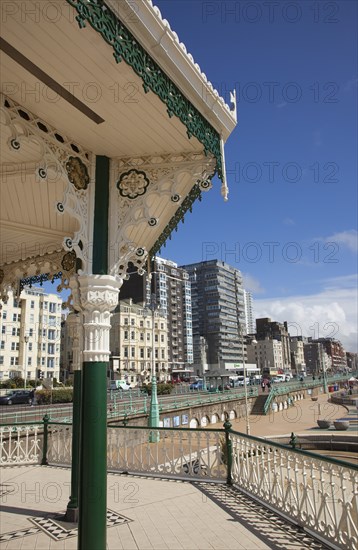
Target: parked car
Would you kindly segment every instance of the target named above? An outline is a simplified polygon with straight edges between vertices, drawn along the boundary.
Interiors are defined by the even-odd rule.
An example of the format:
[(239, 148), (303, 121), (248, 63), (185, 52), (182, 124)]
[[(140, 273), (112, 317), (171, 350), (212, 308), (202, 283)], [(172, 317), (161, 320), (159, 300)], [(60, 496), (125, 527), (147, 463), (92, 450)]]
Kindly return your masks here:
[(285, 376), (283, 375), (279, 375), (272, 378), (272, 382), (276, 383), (281, 382), (285, 382)]
[(203, 390), (204, 388), (204, 384), (203, 380), (197, 380), (197, 381), (191, 384), (190, 383), (189, 389), (192, 390)]
[(131, 385), (126, 382), (127, 381), (121, 380), (114, 380), (110, 382), (109, 390), (121, 390), (126, 391), (131, 389)]
[(24, 404), (32, 404), (34, 400), (34, 390), (20, 390), (18, 391), (10, 391), (5, 395), (0, 397), (0, 405)]

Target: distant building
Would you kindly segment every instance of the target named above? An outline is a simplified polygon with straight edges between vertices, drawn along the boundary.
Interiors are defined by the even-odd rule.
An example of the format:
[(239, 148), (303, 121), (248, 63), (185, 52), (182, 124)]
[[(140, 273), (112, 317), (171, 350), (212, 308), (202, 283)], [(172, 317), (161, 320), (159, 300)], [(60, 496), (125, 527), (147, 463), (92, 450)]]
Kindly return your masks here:
[(60, 349), (62, 306), (62, 298), (55, 294), (47, 294), (42, 288), (24, 287), (17, 301), (12, 292), (9, 292), (7, 303), (1, 303), (1, 309), (0, 376), (0, 380), (6, 380), (10, 378), (21, 377), (27, 380), (35, 380), (40, 378), (59, 379), (60, 369)]
[(194, 369), (199, 372), (205, 370), (203, 363), (203, 341), (205, 345), (205, 351), (207, 363), (209, 370), (235, 369), (240, 362), (246, 357), (244, 339), (246, 332), (246, 326), (244, 292), (241, 272), (222, 261), (216, 260), (211, 260), (181, 266), (189, 275), (191, 284), (194, 354)]
[(256, 338), (258, 341), (268, 339), (274, 339), (281, 342), (282, 344), (283, 367), (285, 371), (290, 370), (291, 366), (290, 337), (288, 330), (287, 322), (281, 323), (273, 321), (269, 318), (260, 318), (256, 320)]
[(246, 332), (247, 334), (251, 334), (255, 332), (255, 322), (253, 310), (253, 302), (252, 293), (246, 290), (244, 290), (244, 298), (245, 318)]
[(307, 370), (307, 374), (312, 375), (319, 376), (328, 371), (332, 369), (332, 362), (331, 358), (327, 353), (322, 343), (316, 340), (312, 340), (311, 338), (308, 338), (307, 342), (304, 343), (304, 356)]
[(282, 342), (275, 339), (267, 338), (263, 340), (257, 340), (247, 344), (247, 360), (249, 364), (257, 363), (256, 364), (262, 374), (273, 375), (285, 372), (284, 366), (282, 346)]
[(128, 281), (124, 282), (120, 294), (120, 299), (132, 299), (137, 303), (150, 302), (150, 292), (155, 293), (156, 303), (166, 317), (168, 329), (168, 359), (169, 370), (174, 377), (188, 377), (192, 371), (193, 353), (192, 314), (191, 287), (188, 273), (174, 262), (156, 256), (152, 262), (151, 270), (152, 276), (152, 285), (146, 289), (146, 278), (135, 274), (131, 275)]
[(345, 350), (342, 345), (341, 342), (333, 338), (319, 338), (314, 340), (309, 337), (309, 341), (313, 342), (317, 342), (321, 344), (327, 354), (330, 358), (331, 362), (331, 368), (333, 373), (342, 371), (347, 368), (347, 359)]
[(300, 336), (296, 336), (294, 337), (290, 337), (291, 366), (292, 372), (298, 376), (307, 375), (306, 368), (305, 358), (304, 351), (304, 345), (306, 341), (307, 343), (307, 338)]
[(160, 311), (156, 311), (154, 317), (154, 328), (152, 314), (145, 309), (142, 304), (137, 304), (130, 300), (121, 300), (114, 313), (111, 320), (110, 341), (110, 346), (112, 357), (112, 372), (110, 377), (124, 379), (133, 386), (149, 383), (151, 379), (152, 360), (153, 346), (154, 352), (155, 371), (158, 381), (170, 381), (168, 358), (168, 330), (167, 319)]

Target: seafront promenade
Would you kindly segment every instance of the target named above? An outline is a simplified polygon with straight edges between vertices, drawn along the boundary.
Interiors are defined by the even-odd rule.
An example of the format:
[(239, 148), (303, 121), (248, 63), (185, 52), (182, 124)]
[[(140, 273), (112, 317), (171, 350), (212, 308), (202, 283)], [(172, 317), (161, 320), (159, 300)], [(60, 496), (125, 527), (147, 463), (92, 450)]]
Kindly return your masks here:
[[(198, 480), (193, 482), (109, 473), (107, 481), (108, 507), (107, 522), (108, 528), (107, 547), (111, 550), (234, 550), (326, 548), (325, 546), (266, 508), (229, 486)], [(1, 550), (50, 549), (77, 549), (77, 526), (61, 521), (68, 502), (70, 489), (70, 469), (53, 466), (28, 465), (3, 468), (1, 473), (2, 519), (0, 527)], [(292, 433), (303, 434), (319, 432), (316, 421), (318, 417), (333, 420), (348, 416), (347, 408), (327, 402), (328, 395), (320, 395), (316, 402), (306, 399), (297, 402), (289, 409), (263, 416), (250, 416), (251, 434), (268, 438)], [(245, 420), (232, 421), (234, 429), (245, 433)]]

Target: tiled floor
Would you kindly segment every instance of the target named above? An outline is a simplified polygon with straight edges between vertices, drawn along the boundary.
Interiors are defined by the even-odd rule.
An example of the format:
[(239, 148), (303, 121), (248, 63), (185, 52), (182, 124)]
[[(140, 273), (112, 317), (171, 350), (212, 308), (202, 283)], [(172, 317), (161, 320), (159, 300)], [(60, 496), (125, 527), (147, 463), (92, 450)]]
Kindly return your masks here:
[[(114, 550), (235, 550), (324, 548), (320, 544), (238, 492), (224, 485), (173, 481), (108, 474), (107, 548)], [(75, 549), (77, 545), (77, 525), (64, 523), (61, 517), (67, 505), (69, 493), (70, 471), (64, 468), (36, 466), (15, 466), (2, 469), (1, 481), (2, 495), (1, 550), (52, 549)]]

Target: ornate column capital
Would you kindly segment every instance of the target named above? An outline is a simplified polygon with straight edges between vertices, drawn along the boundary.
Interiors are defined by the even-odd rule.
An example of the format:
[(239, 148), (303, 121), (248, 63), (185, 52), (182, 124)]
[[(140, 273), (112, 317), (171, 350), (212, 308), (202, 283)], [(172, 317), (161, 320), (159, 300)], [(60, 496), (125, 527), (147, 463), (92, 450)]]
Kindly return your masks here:
[(112, 312), (118, 304), (119, 291), (123, 281), (119, 278), (108, 275), (76, 275), (71, 279), (70, 284), (72, 291), (74, 309), (82, 312), (83, 318), (84, 339), (83, 360), (86, 362), (108, 362), (110, 354), (109, 339), (111, 325), (110, 321)]

